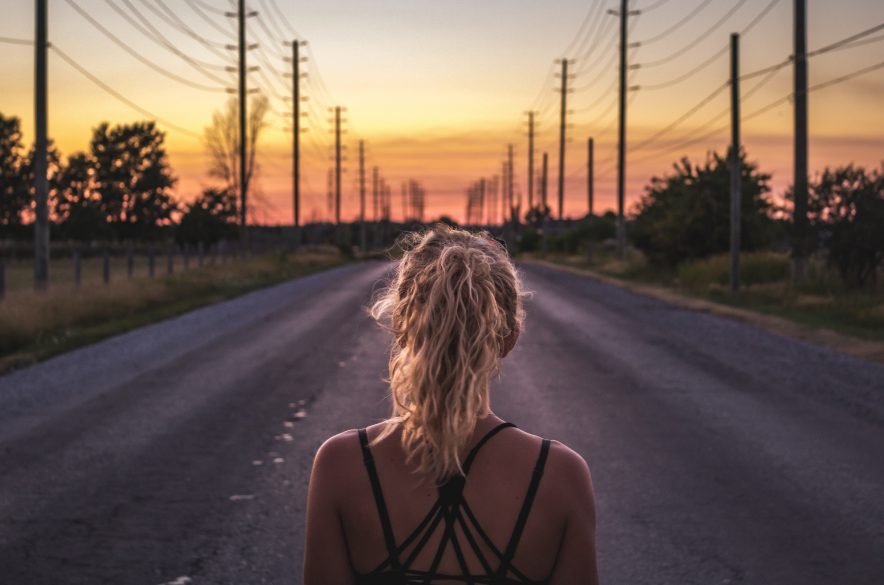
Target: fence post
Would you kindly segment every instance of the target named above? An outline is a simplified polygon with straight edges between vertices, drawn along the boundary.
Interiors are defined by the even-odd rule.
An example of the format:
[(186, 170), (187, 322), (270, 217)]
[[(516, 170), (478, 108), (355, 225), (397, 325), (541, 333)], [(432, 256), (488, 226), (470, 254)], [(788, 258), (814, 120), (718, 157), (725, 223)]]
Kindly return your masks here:
[(131, 240), (128, 245), (127, 252), (127, 276), (130, 280), (133, 276), (134, 266), (134, 256), (133, 245)]
[(110, 257), (106, 248), (103, 257), (103, 280), (105, 285), (109, 284), (110, 278)]
[(82, 276), (81, 257), (81, 253), (79, 249), (74, 251), (74, 278), (75, 286), (78, 290), (81, 286)]
[(187, 272), (189, 269), (189, 257), (188, 248), (187, 244), (182, 244), (182, 250), (184, 262), (183, 272)]
[(155, 277), (155, 252), (154, 245), (150, 244), (148, 252), (148, 271), (150, 279)]
[(203, 243), (204, 242), (200, 241), (197, 246), (198, 262), (198, 267), (202, 268), (203, 264), (204, 248)]
[(5, 298), (6, 286), (5, 263), (4, 257), (0, 256), (0, 302)]
[(167, 274), (173, 274), (174, 266), (173, 252), (173, 248), (171, 245), (167, 247)]

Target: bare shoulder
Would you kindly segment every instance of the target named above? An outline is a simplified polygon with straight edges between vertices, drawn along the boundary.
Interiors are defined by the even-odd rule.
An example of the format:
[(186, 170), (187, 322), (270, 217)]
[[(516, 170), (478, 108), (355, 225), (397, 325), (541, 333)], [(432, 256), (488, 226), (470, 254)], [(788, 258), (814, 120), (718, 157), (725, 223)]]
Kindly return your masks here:
[(361, 460), (361, 449), (357, 430), (353, 429), (336, 434), (324, 441), (317, 451), (313, 464), (313, 473), (332, 473), (340, 474), (342, 470), (351, 468), (350, 464)]

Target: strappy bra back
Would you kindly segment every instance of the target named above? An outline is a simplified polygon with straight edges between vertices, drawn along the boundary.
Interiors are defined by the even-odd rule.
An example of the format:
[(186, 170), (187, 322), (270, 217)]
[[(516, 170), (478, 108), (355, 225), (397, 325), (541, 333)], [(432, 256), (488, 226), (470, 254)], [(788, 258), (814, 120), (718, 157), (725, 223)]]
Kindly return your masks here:
[[(546, 581), (533, 581), (513, 565), (513, 560), (542, 477), (550, 446), (549, 440), (544, 439), (526, 495), (509, 541), (502, 550), (495, 545), (481, 526), (463, 495), (465, 479), (479, 450), (495, 435), (507, 427), (516, 427), (511, 423), (502, 423), (484, 435), (468, 455), (463, 464), (464, 476), (456, 475), (438, 489), (438, 498), (428, 513), (412, 532), (400, 543), (396, 542), (365, 428), (358, 431), (365, 464), (379, 516), (388, 556), (371, 572), (357, 576), (356, 583), (360, 585), (383, 585), (430, 584), (434, 582), (501, 585), (520, 584), (542, 584)], [(439, 529), (442, 533), (428, 570), (413, 569), (413, 563)], [(453, 549), (459, 568), (460, 574), (439, 573), (439, 568), (444, 554), (449, 545)], [(468, 546), (483, 569), (483, 574), (471, 574), (464, 553)], [(480, 540), (493, 555), (485, 555), (479, 543)], [(456, 527), (460, 529), (461, 540)]]

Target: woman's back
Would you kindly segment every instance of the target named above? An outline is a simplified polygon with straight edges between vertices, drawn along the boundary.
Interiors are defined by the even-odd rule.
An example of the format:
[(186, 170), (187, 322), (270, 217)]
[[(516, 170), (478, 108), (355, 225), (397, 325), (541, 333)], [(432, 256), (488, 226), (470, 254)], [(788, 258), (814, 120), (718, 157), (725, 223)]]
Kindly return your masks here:
[[(595, 568), (585, 559), (592, 546), (593, 511), (585, 496), (591, 490), (588, 471), (581, 457), (558, 442), (545, 440), (508, 425), (493, 415), (480, 420), (473, 435), (464, 463), (466, 473), (461, 495), (457, 479), (441, 489), (414, 472), (414, 464), (408, 464), (398, 431), (368, 447), (368, 443), (379, 434), (384, 423), (367, 428), (365, 441), (360, 441), (359, 431), (349, 431), (332, 438), (321, 448), (314, 471), (326, 477), (318, 479), (338, 496), (340, 525), (349, 555), (353, 583), (422, 583), (429, 576), (432, 583), (541, 583), (557, 581), (558, 570), (568, 570), (563, 544), (570, 525), (572, 533), (571, 549), (583, 557), (583, 566)], [(383, 516), (389, 517), (390, 536), (385, 535)], [(583, 582), (594, 583), (594, 576), (586, 572)], [(380, 489), (372, 487), (372, 468)], [(323, 459), (330, 463), (324, 473), (320, 468)], [(569, 573), (567, 582), (574, 583), (574, 572)], [(580, 526), (588, 527), (579, 535)]]
[(491, 411), (490, 383), (519, 337), (523, 316), (521, 287), (516, 270), (502, 243), (483, 231), (476, 234), (439, 225), (422, 234), (410, 234), (400, 242), (402, 255), (391, 280), (370, 310), (393, 336), (388, 364), (392, 415), (382, 424), (333, 436), (320, 449), (314, 461), (308, 497), (305, 573), (307, 584), (466, 583), (596, 583), (594, 504), (588, 466), (580, 456), (558, 443), (547, 441), (502, 423)]

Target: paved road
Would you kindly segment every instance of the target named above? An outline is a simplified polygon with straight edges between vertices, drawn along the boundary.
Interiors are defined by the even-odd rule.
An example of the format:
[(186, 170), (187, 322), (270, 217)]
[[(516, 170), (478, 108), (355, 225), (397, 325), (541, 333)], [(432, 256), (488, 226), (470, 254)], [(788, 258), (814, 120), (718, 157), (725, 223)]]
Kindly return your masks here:
[[(303, 543), (303, 507), (312, 452), (328, 434), (376, 421), (387, 411), (383, 381), (387, 340), (366, 318), (362, 307), (387, 266), (367, 263), (314, 275), (150, 326), (0, 378), (0, 581), (5, 585), (298, 583)], [(677, 308), (568, 273), (537, 266), (523, 266), (526, 286), (534, 292), (523, 337), (494, 390), (494, 410), (530, 431), (564, 441), (585, 455), (593, 471), (599, 506), (599, 553), (603, 584), (881, 584), (884, 578), (884, 368), (770, 334), (739, 322)]]

